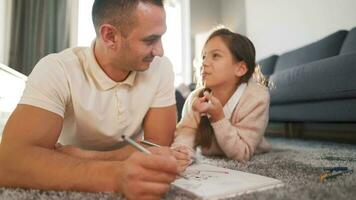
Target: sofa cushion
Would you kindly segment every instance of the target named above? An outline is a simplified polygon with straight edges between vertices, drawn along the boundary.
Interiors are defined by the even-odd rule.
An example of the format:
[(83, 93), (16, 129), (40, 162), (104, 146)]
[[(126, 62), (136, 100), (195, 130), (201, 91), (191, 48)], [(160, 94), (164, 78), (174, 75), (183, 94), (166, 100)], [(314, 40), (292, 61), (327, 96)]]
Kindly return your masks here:
[(269, 121), (272, 122), (356, 122), (356, 117), (355, 113), (356, 107), (356, 99), (345, 99), (343, 100), (338, 100), (318, 101), (301, 103), (289, 104), (284, 104), (271, 106), (269, 112)]
[(342, 47), (340, 51), (340, 54), (345, 54), (349, 53), (356, 52), (356, 27), (351, 30), (350, 30), (345, 39), (343, 43)]
[(345, 30), (341, 30), (334, 33), (320, 40), (313, 43), (297, 49), (286, 53), (282, 54), (277, 61), (274, 72), (275, 72), (287, 69), (307, 63), (325, 58), (334, 56), (339, 54), (342, 45), (347, 33)]
[(271, 97), (271, 104), (281, 104), (312, 101), (319, 100), (335, 99), (356, 98), (356, 80), (355, 76), (356, 72), (356, 53), (353, 54), (346, 54), (320, 60), (286, 70), (279, 73), (274, 73), (269, 80), (272, 85), (270, 89)]
[(272, 74), (274, 70), (275, 65), (278, 58), (278, 56), (277, 55), (274, 55), (270, 56), (259, 61), (258, 62), (260, 66), (261, 70), (262, 74), (268, 76)]

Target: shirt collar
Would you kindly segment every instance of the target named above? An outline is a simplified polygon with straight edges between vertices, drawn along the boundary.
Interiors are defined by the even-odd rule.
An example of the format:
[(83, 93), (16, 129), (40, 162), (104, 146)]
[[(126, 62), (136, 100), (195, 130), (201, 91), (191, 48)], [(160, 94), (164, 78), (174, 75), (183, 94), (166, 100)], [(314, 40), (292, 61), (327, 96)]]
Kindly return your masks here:
[(247, 84), (248, 83), (241, 83), (235, 91), (233, 95), (230, 98), (223, 108), (224, 113), (226, 118), (229, 119), (231, 118), (233, 112), (241, 97), (246, 88)]
[(108, 90), (117, 86), (124, 85), (126, 85), (133, 86), (137, 72), (133, 71), (130, 72), (128, 76), (125, 80), (121, 82), (117, 82), (111, 79), (103, 70), (98, 63), (95, 57), (94, 51), (95, 41), (93, 41), (91, 45), (91, 48), (86, 49), (85, 53), (86, 61), (85, 65), (86, 65), (87, 69), (89, 69), (91, 75), (99, 86), (101, 88), (104, 90)]

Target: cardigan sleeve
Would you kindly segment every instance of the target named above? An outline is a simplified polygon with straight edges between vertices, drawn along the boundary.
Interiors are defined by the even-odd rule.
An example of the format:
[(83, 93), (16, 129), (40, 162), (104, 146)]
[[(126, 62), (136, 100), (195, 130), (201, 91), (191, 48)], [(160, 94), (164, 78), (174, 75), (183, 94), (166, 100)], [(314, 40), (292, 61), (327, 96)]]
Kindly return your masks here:
[(175, 133), (175, 138), (172, 147), (185, 146), (194, 149), (194, 143), (197, 129), (200, 121), (199, 114), (193, 111), (192, 108), (193, 101), (195, 100), (197, 91), (193, 91), (187, 98), (187, 99), (184, 104), (182, 114), (182, 118), (178, 124), (177, 125)]
[(264, 132), (268, 122), (269, 99), (269, 95), (267, 91), (263, 90), (258, 96), (252, 95), (254, 96), (247, 95), (244, 101), (240, 102), (236, 109), (232, 118), (232, 122), (225, 118), (214, 123), (211, 124), (214, 130), (217, 143), (226, 156), (232, 159), (241, 161), (245, 161), (249, 160), (256, 150), (263, 139)]

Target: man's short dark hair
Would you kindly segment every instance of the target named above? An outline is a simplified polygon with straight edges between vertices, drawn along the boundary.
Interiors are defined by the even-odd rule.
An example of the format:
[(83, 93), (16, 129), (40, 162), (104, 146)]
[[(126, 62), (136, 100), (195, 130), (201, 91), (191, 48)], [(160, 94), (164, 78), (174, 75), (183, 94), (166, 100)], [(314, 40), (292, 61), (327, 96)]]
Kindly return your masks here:
[(152, 4), (163, 7), (163, 0), (95, 0), (92, 9), (92, 19), (97, 35), (99, 34), (99, 29), (102, 24), (107, 23), (113, 25), (119, 29), (123, 35), (127, 35), (132, 27), (136, 24), (136, 18), (133, 14), (139, 2), (151, 3)]

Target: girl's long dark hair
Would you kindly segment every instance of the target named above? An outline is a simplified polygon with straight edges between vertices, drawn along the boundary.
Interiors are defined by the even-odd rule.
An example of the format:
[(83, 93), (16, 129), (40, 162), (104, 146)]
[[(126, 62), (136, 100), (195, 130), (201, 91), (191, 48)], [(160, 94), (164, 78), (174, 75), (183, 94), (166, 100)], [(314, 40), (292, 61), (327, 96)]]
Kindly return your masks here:
[[(241, 82), (247, 82), (251, 77), (255, 71), (256, 64), (255, 59), (255, 48), (253, 44), (247, 37), (237, 33), (235, 33), (225, 28), (220, 28), (222, 29), (215, 30), (208, 38), (205, 44), (209, 42), (212, 38), (216, 37), (220, 37), (224, 42), (233, 56), (233, 57), (237, 62), (242, 61), (246, 62), (247, 70), (246, 74), (241, 77)], [(200, 123), (198, 127), (197, 134), (195, 140), (195, 146), (200, 146), (204, 148), (210, 148), (214, 135), (214, 131), (210, 123), (208, 116), (204, 115), (201, 118)], [(204, 89), (199, 93), (199, 97), (202, 97), (205, 90)], [(266, 84), (263, 79), (257, 80), (264, 85)], [(259, 77), (264, 77), (260, 74), (258, 74)], [(256, 70), (257, 73), (261, 73), (259, 72)]]
[[(195, 146), (200, 146), (209, 148), (210, 147), (212, 142), (212, 138), (214, 137), (214, 132), (207, 115), (201, 115), (196, 137), (195, 138)], [(203, 98), (205, 90), (206, 91), (210, 92), (212, 91), (208, 88), (205, 88), (200, 91), (198, 96)]]

